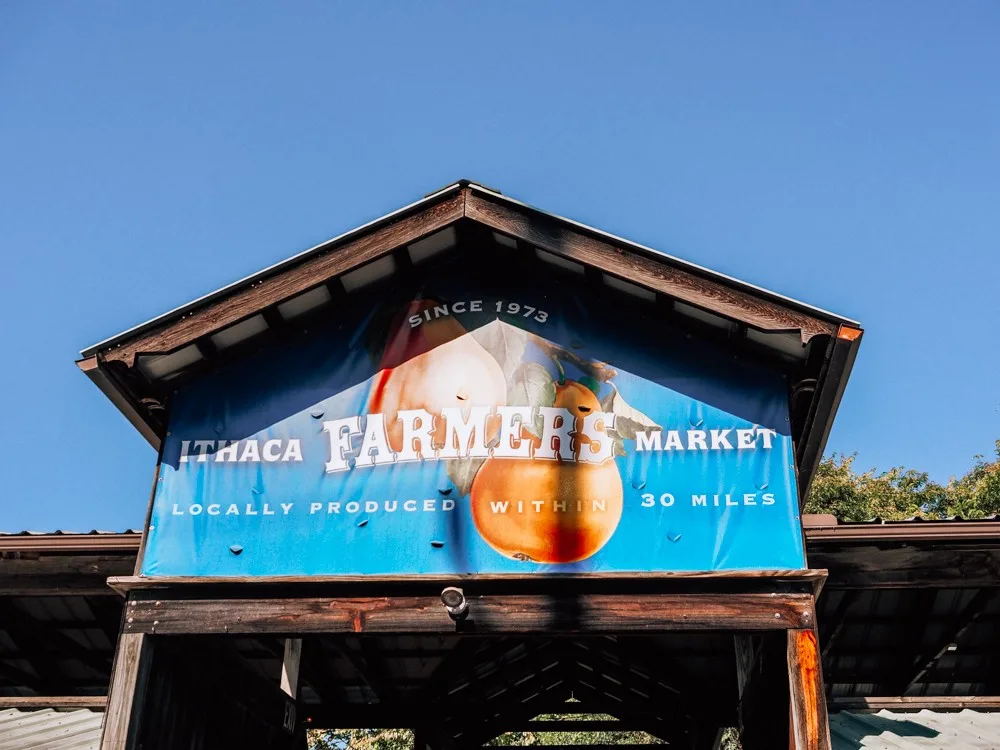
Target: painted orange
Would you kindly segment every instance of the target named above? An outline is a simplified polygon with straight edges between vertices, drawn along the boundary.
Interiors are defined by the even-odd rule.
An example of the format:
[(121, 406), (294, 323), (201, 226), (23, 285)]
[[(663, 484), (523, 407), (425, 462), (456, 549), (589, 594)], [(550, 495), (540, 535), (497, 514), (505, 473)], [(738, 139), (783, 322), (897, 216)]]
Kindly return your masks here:
[(505, 556), (545, 563), (567, 563), (586, 559), (603, 547), (611, 538), (621, 518), (623, 503), (623, 487), (617, 467), (613, 461), (598, 465), (555, 461), (490, 458), (485, 461), (474, 479), (470, 500), (474, 520), (479, 533), (489, 545)]
[[(485, 461), (474, 479), (470, 499), (473, 516), (478, 531), (489, 545), (505, 556), (545, 563), (567, 563), (586, 559), (603, 547), (613, 535), (621, 518), (623, 503), (623, 486), (615, 461), (609, 461), (599, 465), (561, 461), (490, 458)], [(576, 431), (581, 431), (583, 417), (601, 409), (598, 399), (586, 386), (574, 381), (568, 381), (557, 389), (555, 405), (570, 410), (576, 417)], [(539, 439), (531, 438), (537, 449)]]

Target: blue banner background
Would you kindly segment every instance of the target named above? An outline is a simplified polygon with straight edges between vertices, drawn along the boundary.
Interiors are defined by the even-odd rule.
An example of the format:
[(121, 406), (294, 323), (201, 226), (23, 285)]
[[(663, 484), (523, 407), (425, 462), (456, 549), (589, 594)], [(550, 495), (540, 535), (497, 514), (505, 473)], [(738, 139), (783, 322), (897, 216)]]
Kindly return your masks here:
[[(692, 571), (801, 568), (804, 563), (784, 376), (668, 329), (655, 314), (625, 303), (612, 307), (568, 286), (518, 280), (515, 287), (499, 276), (470, 283), (466, 273), (437, 274), (432, 283), (368, 294), (340, 319), (199, 380), (174, 395), (142, 569), (144, 576), (215, 576)], [(441, 300), (483, 300), (483, 313), (456, 316), (470, 332), (498, 319), (562, 346), (584, 360), (606, 361), (618, 371), (612, 382), (629, 404), (666, 429), (701, 430), (762, 427), (776, 431), (771, 449), (637, 452), (635, 441), (626, 441), (626, 455), (615, 458), (625, 494), (621, 521), (608, 543), (592, 556), (575, 563), (544, 564), (507, 558), (486, 544), (474, 525), (467, 495), (461, 496), (448, 477), (447, 461), (423, 461), (327, 474), (323, 468), (331, 448), (322, 421), (364, 414), (378, 366), (378, 342), (387, 340), (389, 315), (422, 294)], [(296, 463), (179, 463), (181, 440), (300, 438), (304, 460)], [(259, 515), (174, 515), (174, 510), (213, 503), (255, 508)], [(358, 513), (309, 514), (310, 502), (361, 502)], [(407, 500), (453, 501), (454, 511), (403, 511), (402, 502)], [(548, 312), (544, 322), (502, 312), (511, 300)], [(741, 499), (745, 492), (757, 495), (757, 506), (712, 506), (713, 494)], [(364, 501), (399, 500), (396, 512), (365, 512)], [(542, 363), (558, 378), (551, 359), (530, 343), (524, 360)], [(692, 506), (691, 495), (708, 494), (708, 507)], [(569, 363), (564, 376), (576, 379), (586, 374)], [(676, 497), (671, 508), (658, 504), (662, 492)], [(774, 494), (774, 505), (760, 505), (763, 492)], [(654, 496), (654, 507), (643, 507), (643, 494)], [(276, 515), (260, 515), (265, 502)], [(294, 503), (286, 516), (279, 504)]]

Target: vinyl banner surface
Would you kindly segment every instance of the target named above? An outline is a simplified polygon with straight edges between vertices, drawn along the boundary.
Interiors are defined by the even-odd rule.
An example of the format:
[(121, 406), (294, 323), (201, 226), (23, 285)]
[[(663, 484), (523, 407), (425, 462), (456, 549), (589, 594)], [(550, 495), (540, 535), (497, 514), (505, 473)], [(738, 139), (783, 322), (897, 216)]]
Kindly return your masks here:
[(174, 395), (142, 571), (147, 576), (405, 575), (467, 573), (626, 572), (801, 568), (803, 556), (784, 377), (673, 331), (654, 308), (598, 301), (584, 284), (475, 279), (456, 273), (376, 292), (356, 291), (338, 318), (193, 382)]

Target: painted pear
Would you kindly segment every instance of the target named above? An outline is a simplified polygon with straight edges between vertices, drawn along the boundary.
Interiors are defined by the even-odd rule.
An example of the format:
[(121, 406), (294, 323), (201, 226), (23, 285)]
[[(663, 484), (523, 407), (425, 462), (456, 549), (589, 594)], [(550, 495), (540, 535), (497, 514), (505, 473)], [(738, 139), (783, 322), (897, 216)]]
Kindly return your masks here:
[[(402, 449), (403, 427), (396, 414), (403, 410), (424, 409), (436, 417), (447, 407), (459, 407), (467, 419), (472, 406), (496, 407), (506, 404), (507, 385), (502, 370), (496, 361), (453, 316), (442, 316), (411, 327), (409, 318), (435, 308), (432, 300), (422, 300), (411, 303), (386, 348), (373, 384), (367, 412), (384, 414), (390, 448), (398, 453)], [(487, 440), (496, 437), (499, 427), (495, 418), (490, 425)]]

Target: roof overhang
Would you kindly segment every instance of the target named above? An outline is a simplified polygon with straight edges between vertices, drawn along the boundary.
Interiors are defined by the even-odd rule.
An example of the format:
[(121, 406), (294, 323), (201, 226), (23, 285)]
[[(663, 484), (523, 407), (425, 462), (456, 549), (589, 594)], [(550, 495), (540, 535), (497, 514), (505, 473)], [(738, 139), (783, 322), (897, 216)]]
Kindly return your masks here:
[(801, 498), (805, 496), (822, 453), (864, 331), (857, 322), (715, 272), (574, 221), (538, 210), (476, 183), (461, 180), (400, 209), (83, 350), (78, 365), (156, 449), (165, 431), (166, 401), (184, 375), (239, 356), (249, 341), (258, 345), (266, 335), (278, 335), (337, 305), (350, 304), (353, 275), (402, 273), (415, 258), (457, 245), (462, 237), (487, 238), (500, 251), (542, 258), (555, 269), (569, 265), (585, 270), (595, 282), (657, 303), (673, 320), (742, 350), (785, 361), (792, 383), (791, 402)]

